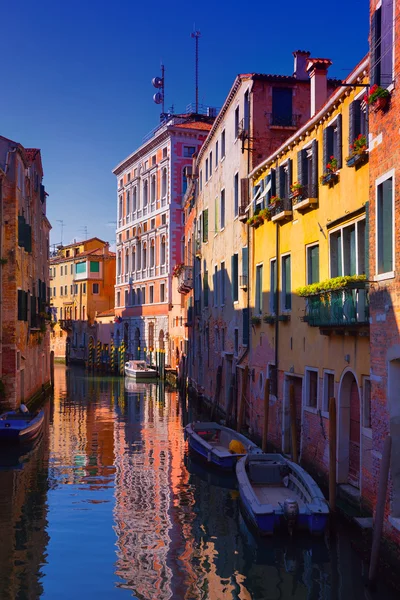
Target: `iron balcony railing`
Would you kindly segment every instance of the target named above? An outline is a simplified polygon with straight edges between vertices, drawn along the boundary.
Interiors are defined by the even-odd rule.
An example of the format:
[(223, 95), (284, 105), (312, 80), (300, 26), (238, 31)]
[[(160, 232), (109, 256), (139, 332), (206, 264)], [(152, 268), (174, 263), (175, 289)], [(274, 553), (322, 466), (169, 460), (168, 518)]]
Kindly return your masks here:
[(292, 200), (289, 198), (281, 198), (281, 199), (275, 202), (274, 206), (271, 206), (270, 212), (272, 217), (279, 215), (280, 213), (293, 211), (292, 210)]
[(301, 202), (306, 199), (313, 198), (318, 198), (318, 185), (312, 184), (305, 184), (300, 186), (302, 187), (290, 193), (290, 197), (292, 201), (293, 205)]
[(179, 293), (186, 294), (193, 288), (193, 268), (190, 266), (184, 266), (178, 277), (178, 289)]
[(299, 123), (300, 121), (301, 115), (297, 114), (287, 115), (277, 115), (273, 113), (266, 113), (267, 118), (269, 122), (269, 126), (286, 127), (290, 127), (295, 128), (299, 127)]
[(359, 282), (350, 284), (345, 288), (320, 293), (306, 298), (306, 313), (304, 319), (310, 326), (317, 327), (344, 327), (365, 325), (369, 325), (369, 303), (368, 288), (366, 282)]

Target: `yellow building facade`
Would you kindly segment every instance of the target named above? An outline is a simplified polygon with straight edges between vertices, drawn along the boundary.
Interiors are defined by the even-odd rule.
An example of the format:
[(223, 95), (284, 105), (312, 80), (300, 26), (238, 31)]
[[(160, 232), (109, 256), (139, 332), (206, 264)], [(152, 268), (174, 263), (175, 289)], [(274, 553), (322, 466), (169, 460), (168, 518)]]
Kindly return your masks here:
[(87, 321), (92, 324), (97, 314), (108, 310), (114, 307), (115, 266), (116, 262), (115, 253), (109, 251), (109, 244), (98, 238), (91, 239), (79, 242), (60, 248), (56, 256), (50, 259), (50, 294), (53, 319), (56, 323), (52, 330), (51, 343), (51, 349), (55, 351), (55, 356), (60, 358), (65, 356), (66, 342), (71, 333), (72, 321)]
[[(368, 207), (369, 185), (367, 112), (363, 100), (367, 78), (368, 61), (364, 59), (319, 109), (317, 96), (314, 114), (306, 124), (272, 155), (252, 171), (253, 200), (248, 223), (252, 231), (251, 270), (252, 274), (251, 299), (252, 340), (251, 347), (251, 404), (249, 416), (252, 429), (261, 433), (265, 380), (270, 379), (269, 440), (278, 450), (292, 451), (290, 396), (295, 404), (297, 445), (302, 461), (320, 474), (327, 475), (329, 467), (329, 399), (335, 396), (337, 411), (337, 481), (361, 498), (363, 483), (369, 476), (371, 459), (368, 281)], [(316, 59), (307, 66), (311, 76), (323, 77), (330, 62)]]

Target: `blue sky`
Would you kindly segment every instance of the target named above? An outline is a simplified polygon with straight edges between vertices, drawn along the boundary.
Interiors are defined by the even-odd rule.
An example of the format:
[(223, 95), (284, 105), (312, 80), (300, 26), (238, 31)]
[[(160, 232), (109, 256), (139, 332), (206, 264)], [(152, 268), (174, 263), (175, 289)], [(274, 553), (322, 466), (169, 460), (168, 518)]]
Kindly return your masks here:
[(142, 137), (158, 123), (160, 109), (152, 101), (153, 90), (151, 78), (160, 74), (159, 66), (162, 59), (166, 68), (166, 107), (173, 105), (178, 112), (194, 101), (194, 42), (190, 36), (194, 23), (201, 32), (200, 47), (200, 102), (213, 106), (221, 106), (236, 74), (240, 72), (293, 73), (292, 50), (309, 49), (313, 57), (329, 57), (334, 63), (330, 70), (330, 76), (344, 77), (368, 51), (368, 3), (364, 0), (348, 0), (341, 9), (317, 0), (300, 3), (294, 0), (284, 2), (224, 2), (201, 5), (180, 1), (169, 3), (159, 1), (141, 2), (124, 0), (89, 2), (85, 0), (64, 2), (20, 0), (3, 8), (0, 44), (2, 60), (2, 78), (0, 100), (0, 133), (29, 147), (41, 147), (46, 187), (49, 194), (48, 215), (53, 227), (51, 242), (61, 242), (60, 220), (64, 221), (63, 243), (83, 237), (86, 225), (89, 237), (96, 235), (113, 243), (116, 208), (115, 179), (111, 172), (117, 163), (141, 144)]

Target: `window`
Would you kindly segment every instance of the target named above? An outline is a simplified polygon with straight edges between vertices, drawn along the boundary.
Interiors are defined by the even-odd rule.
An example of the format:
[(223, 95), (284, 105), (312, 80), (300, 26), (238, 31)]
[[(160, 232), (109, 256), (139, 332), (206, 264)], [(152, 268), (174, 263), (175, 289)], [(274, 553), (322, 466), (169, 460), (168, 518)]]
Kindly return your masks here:
[(162, 171), (161, 184), (161, 197), (164, 198), (166, 197), (167, 193), (167, 170), (165, 167)]
[(370, 54), (371, 58), (370, 75), (371, 84), (376, 84), (386, 88), (392, 83), (393, 77), (393, 26), (394, 22), (393, 13), (393, 0), (382, 0), (381, 6), (373, 13), (371, 21), (371, 47)]
[(292, 126), (296, 124), (293, 120), (292, 105), (292, 101), (293, 93), (291, 88), (272, 88), (272, 114), (271, 125), (276, 126)]
[(56, 287), (54, 287), (53, 290), (53, 297), (56, 297)]
[(232, 274), (231, 272), (232, 284), (232, 298), (233, 302), (239, 301), (238, 300), (238, 255), (237, 253), (232, 256), (231, 261), (231, 268)]
[(377, 185), (377, 229), (376, 233), (377, 237), (377, 273), (381, 274), (393, 271), (393, 181), (391, 176)]
[(60, 289), (60, 296), (63, 296), (63, 286), (61, 286)]
[(145, 161), (144, 162), (144, 171), (147, 171), (149, 166), (148, 164), (148, 160), (147, 160)]
[(130, 210), (130, 191), (127, 191), (126, 196), (126, 214), (129, 215), (131, 211)]
[(183, 168), (182, 177), (182, 193), (183, 195), (186, 193), (187, 187), (187, 180), (186, 171), (186, 167)]
[(154, 267), (155, 263), (155, 243), (154, 239), (151, 240), (150, 251), (150, 267)]
[(221, 306), (225, 306), (226, 294), (226, 277), (225, 262), (221, 262), (220, 271), (220, 302)]
[[(292, 183), (292, 162), (290, 158), (285, 164), (280, 166), (276, 171), (276, 180), (275, 184), (278, 197), (283, 198), (288, 198), (290, 193), (290, 187)], [(263, 180), (259, 183), (263, 184)]]
[(154, 287), (155, 286), (151, 285), (149, 287), (149, 303), (151, 303), (151, 305), (154, 301)]
[(277, 309), (276, 302), (277, 279), (276, 266), (276, 259), (272, 259), (270, 262), (270, 298), (269, 305), (270, 313), (275, 315)]
[(165, 148), (167, 147), (163, 148), (162, 154), (163, 158), (166, 158), (167, 156), (167, 148)]
[(123, 186), (123, 179), (120, 179), (119, 182), (119, 187), (122, 188)]
[(282, 306), (283, 310), (291, 310), (291, 302), (292, 298), (291, 293), (291, 256), (287, 255), (282, 257)]
[(199, 177), (199, 191), (201, 192), (203, 188), (203, 174), (202, 170), (200, 170)]
[(148, 203), (148, 181), (146, 180), (143, 185), (143, 207), (146, 207)]
[(203, 280), (203, 306), (208, 308), (209, 294), (208, 272), (207, 270), (206, 270), (204, 271)]
[(196, 150), (196, 148), (192, 146), (184, 146), (183, 151), (183, 156), (186, 157), (191, 158), (195, 152)]
[(339, 170), (342, 166), (342, 115), (339, 114), (333, 124), (325, 128), (323, 134), (323, 170), (325, 171), (327, 165), (333, 157), (337, 160), (337, 166)]
[(235, 328), (234, 333), (234, 355), (237, 356), (238, 356), (239, 350), (239, 332), (238, 328)]
[(215, 147), (215, 166), (217, 167), (219, 159), (219, 143), (217, 139)]
[(75, 273), (78, 274), (86, 273), (86, 262), (80, 262), (75, 264)]
[(307, 284), (315, 283), (319, 281), (319, 244), (307, 247)]
[(234, 177), (234, 216), (236, 217), (238, 216), (239, 208), (239, 175), (237, 172)]
[(209, 242), (208, 241), (208, 209), (204, 209), (202, 213), (202, 231), (203, 235), (202, 237), (203, 243)]
[(156, 164), (156, 155), (153, 155), (151, 159), (152, 162), (152, 166), (155, 166)]
[(306, 395), (305, 401), (306, 406), (313, 408), (317, 408), (318, 404), (318, 371), (316, 370), (306, 369), (305, 375), (306, 379), (305, 393)]
[(220, 228), (224, 230), (225, 224), (225, 190), (221, 190), (220, 201)]
[(124, 271), (126, 275), (129, 271), (129, 248), (127, 248), (125, 255), (125, 269)]
[(207, 157), (205, 164), (205, 181), (207, 182), (209, 177), (208, 164), (208, 159)]
[(213, 168), (213, 155), (211, 150), (209, 157), (209, 176), (211, 177), (212, 172)]
[(125, 289), (124, 298), (125, 296), (124, 306), (128, 306), (129, 304), (129, 290), (127, 289)]
[(92, 293), (95, 294), (99, 294), (99, 283), (93, 283), (92, 286)]
[(72, 283), (70, 286), (70, 294), (71, 296), (74, 292), (74, 286)]
[(216, 307), (218, 304), (218, 268), (217, 264), (214, 268), (213, 285), (213, 296), (214, 294), (213, 303), (214, 307)]
[(70, 274), (73, 274), (73, 266), (74, 268), (73, 262), (70, 266)]
[(262, 314), (262, 308), (263, 304), (262, 300), (263, 290), (263, 265), (256, 265), (256, 277), (255, 300), (255, 311), (256, 315)]
[(130, 182), (131, 180), (131, 173), (128, 173), (127, 177), (127, 181)]
[(152, 175), (151, 179), (150, 192), (150, 199), (151, 203), (154, 203), (156, 199), (156, 179), (155, 175)]
[(334, 373), (329, 371), (324, 371), (323, 388), (323, 395), (322, 412), (329, 412), (329, 402), (330, 398), (335, 398), (334, 385)]
[[(367, 110), (366, 103), (359, 100), (355, 100), (350, 104), (349, 109), (349, 146), (351, 146), (356, 138), (360, 135), (366, 136), (368, 144), (368, 125)], [(349, 152), (351, 152), (353, 148), (349, 148)]]
[(60, 276), (63, 276), (63, 266), (61, 266), (60, 269)]
[(166, 240), (164, 235), (161, 240), (160, 251), (160, 263), (161, 265), (165, 265), (166, 259)]
[(83, 294), (86, 294), (86, 282), (84, 282), (83, 285)]
[(90, 261), (90, 272), (93, 273), (99, 273), (100, 271), (100, 263), (97, 261)]
[(314, 187), (309, 197), (316, 197), (318, 192), (318, 142), (314, 139), (311, 146), (298, 152), (297, 159), (297, 168), (298, 172), (297, 179), (303, 186), (310, 185)]
[(119, 212), (118, 210), (119, 221), (121, 222), (123, 215), (123, 205), (122, 194), (119, 198)]
[(226, 138), (225, 134), (225, 130), (223, 130), (221, 134), (221, 159), (225, 157), (226, 149), (226, 143), (225, 138)]
[(65, 285), (64, 288), (64, 295), (67, 296), (68, 294), (67, 288), (68, 290), (67, 285)]
[(143, 286), (141, 292), (142, 304), (146, 304), (146, 288), (144, 287)]
[(120, 304), (120, 291), (117, 291), (117, 297), (116, 304), (119, 308)]
[(166, 284), (162, 283), (160, 285), (160, 302), (165, 302), (165, 285)]
[(161, 216), (161, 224), (164, 225), (166, 224), (167, 220), (167, 216), (164, 212)]
[(142, 269), (146, 269), (147, 265), (147, 247), (146, 243), (143, 244), (142, 257)]
[(331, 233), (329, 237), (330, 245), (330, 269), (331, 277), (345, 276), (365, 273), (366, 247), (366, 239), (365, 235), (366, 225), (365, 218), (345, 227), (343, 227)]
[(235, 135), (235, 139), (238, 138), (239, 132), (239, 105), (235, 110), (235, 131), (234, 129)]
[(364, 378), (363, 387), (363, 427), (367, 428), (371, 428), (371, 382), (369, 378)]

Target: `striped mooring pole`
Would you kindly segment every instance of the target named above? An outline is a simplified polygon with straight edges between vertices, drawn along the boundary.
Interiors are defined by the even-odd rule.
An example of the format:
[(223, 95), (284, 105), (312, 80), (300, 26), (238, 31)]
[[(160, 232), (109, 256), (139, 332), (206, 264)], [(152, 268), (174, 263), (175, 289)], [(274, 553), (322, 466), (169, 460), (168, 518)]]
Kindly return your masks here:
[(93, 368), (93, 339), (91, 336), (89, 340), (88, 353), (88, 368), (91, 369)]
[(121, 375), (124, 375), (125, 355), (125, 344), (123, 340), (122, 341), (119, 347), (119, 371)]
[(101, 361), (102, 345), (100, 341), (97, 342), (96, 355), (96, 368), (99, 369), (100, 369), (101, 365)]
[(110, 344), (110, 367), (111, 373), (114, 373), (115, 365), (114, 347), (114, 343), (113, 339), (111, 339)]

